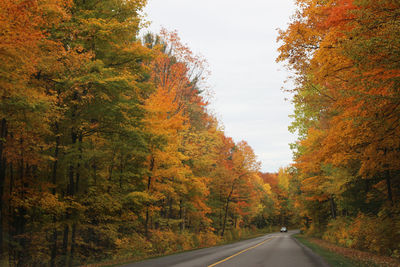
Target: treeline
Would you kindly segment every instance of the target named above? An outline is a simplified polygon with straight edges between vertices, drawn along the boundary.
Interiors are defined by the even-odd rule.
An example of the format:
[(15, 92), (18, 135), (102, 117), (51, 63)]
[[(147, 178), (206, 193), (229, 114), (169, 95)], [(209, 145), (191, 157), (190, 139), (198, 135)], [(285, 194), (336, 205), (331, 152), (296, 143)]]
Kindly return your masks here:
[(396, 257), (400, 257), (400, 137), (400, 5), (400, 1), (382, 0), (332, 0), (328, 1), (298, 0), (298, 9), (287, 29), (279, 33), (281, 43), (279, 61), (285, 61), (294, 73), (296, 87), (292, 90), (295, 109), (294, 121), (291, 129), (299, 134), (299, 140), (293, 146), (296, 163), (291, 170), (291, 183), (300, 184), (300, 190), (293, 192), (294, 200), (300, 208), (307, 232), (348, 247), (358, 248)]
[[(264, 199), (263, 206), (263, 211), (257, 215), (255, 222), (257, 223), (257, 227), (262, 228), (267, 228), (270, 226), (279, 226), (279, 228), (284, 226), (290, 229), (288, 230), (298, 229), (301, 225), (302, 220), (298, 206), (297, 205), (295, 197), (298, 192), (299, 185), (292, 181), (292, 175), (289, 168), (280, 168), (278, 173), (259, 173), (263, 181), (269, 188), (268, 197)], [(273, 230), (279, 230), (278, 228)]]
[(270, 226), (274, 221), (268, 218), (280, 212), (273, 209), (274, 196), (270, 186), (259, 175), (259, 164), (250, 146), (244, 141), (237, 143), (225, 135), (217, 121), (207, 110), (206, 84), (207, 70), (206, 62), (192, 53), (179, 39), (176, 33), (162, 32), (158, 35), (148, 34), (138, 39), (138, 31), (144, 26), (140, 14), (146, 0), (33, 0), (29, 1), (1, 0), (0, 5), (0, 197), (0, 266), (70, 266), (116, 258), (137, 258), (215, 244), (228, 235), (238, 237), (244, 230)]

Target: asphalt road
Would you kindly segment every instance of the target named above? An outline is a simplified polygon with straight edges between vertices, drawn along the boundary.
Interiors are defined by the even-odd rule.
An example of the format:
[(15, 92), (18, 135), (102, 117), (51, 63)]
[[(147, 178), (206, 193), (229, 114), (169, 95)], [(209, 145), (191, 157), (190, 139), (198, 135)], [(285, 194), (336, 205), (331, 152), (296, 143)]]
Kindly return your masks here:
[(207, 267), (225, 267), (240, 266), (251, 267), (256, 266), (281, 267), (302, 267), (329, 266), (319, 256), (315, 254), (309, 249), (298, 243), (291, 235), (299, 231), (290, 231), (287, 233), (275, 233), (252, 239), (242, 241), (232, 244), (202, 249), (172, 255), (124, 265), (124, 267), (164, 267), (168, 266), (185, 267), (194, 267), (198, 266)]

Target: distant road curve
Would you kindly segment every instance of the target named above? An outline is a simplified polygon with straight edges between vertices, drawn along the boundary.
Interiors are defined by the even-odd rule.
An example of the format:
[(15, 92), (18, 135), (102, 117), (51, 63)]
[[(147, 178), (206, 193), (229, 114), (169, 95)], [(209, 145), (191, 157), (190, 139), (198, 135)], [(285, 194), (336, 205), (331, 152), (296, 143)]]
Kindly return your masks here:
[(299, 231), (290, 231), (287, 233), (275, 233), (252, 239), (242, 241), (232, 244), (202, 249), (172, 255), (143, 261), (124, 265), (122, 267), (165, 267), (169, 266), (184, 267), (215, 267), (230, 267), (234, 266), (257, 267), (265, 266), (266, 267), (306, 267), (329, 266), (322, 258), (315, 254), (309, 249), (299, 243), (291, 236)]

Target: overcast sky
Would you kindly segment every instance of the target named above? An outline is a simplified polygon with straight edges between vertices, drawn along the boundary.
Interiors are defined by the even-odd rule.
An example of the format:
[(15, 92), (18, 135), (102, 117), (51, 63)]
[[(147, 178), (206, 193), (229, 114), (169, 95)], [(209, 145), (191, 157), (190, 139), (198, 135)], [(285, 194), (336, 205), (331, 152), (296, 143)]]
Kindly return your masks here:
[(254, 150), (262, 164), (262, 171), (275, 172), (281, 167), (290, 164), (292, 160), (292, 155), (288, 145), (295, 141), (295, 136), (289, 133), (287, 129), (291, 121), (288, 116), (293, 113), (293, 109), (289, 101), (285, 100), (289, 95), (281, 91), (282, 86), (291, 86), (284, 83), (289, 75), (282, 64), (277, 64), (275, 60), (277, 56), (277, 28), (286, 28), (290, 17), (295, 12), (294, 0), (249, 0), (245, 1), (233, 0), (149, 0), (145, 11), (148, 20), (152, 22), (150, 30), (157, 33), (162, 26), (170, 31), (177, 30), (183, 42), (187, 44), (194, 52), (202, 54), (209, 62), (211, 73), (209, 83), (214, 95), (211, 107), (225, 127), (226, 136), (232, 136), (235, 141), (246, 140)]

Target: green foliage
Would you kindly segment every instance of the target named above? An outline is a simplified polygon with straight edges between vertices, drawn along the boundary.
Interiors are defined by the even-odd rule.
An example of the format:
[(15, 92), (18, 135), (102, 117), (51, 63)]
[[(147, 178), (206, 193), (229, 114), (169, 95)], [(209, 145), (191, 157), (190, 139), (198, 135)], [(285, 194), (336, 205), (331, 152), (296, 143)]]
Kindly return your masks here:
[[(252, 149), (243, 141), (236, 144), (224, 134), (216, 119), (207, 110), (206, 80), (208, 72), (206, 62), (181, 43), (176, 32), (162, 31), (159, 36), (147, 35), (143, 44), (137, 36), (144, 24), (140, 13), (147, 1), (141, 0), (80, 0), (12, 1), (0, 1), (0, 52), (0, 83), (2, 99), (0, 108), (0, 262), (13, 266), (73, 266), (110, 259), (138, 259), (201, 247), (216, 245), (223, 239), (225, 229), (234, 235), (230, 239), (243, 237), (241, 228), (251, 227), (264, 202), (268, 201), (269, 188), (258, 176), (259, 164)], [(268, 226), (259, 215), (259, 225)], [(217, 215), (223, 212), (223, 220)]]

